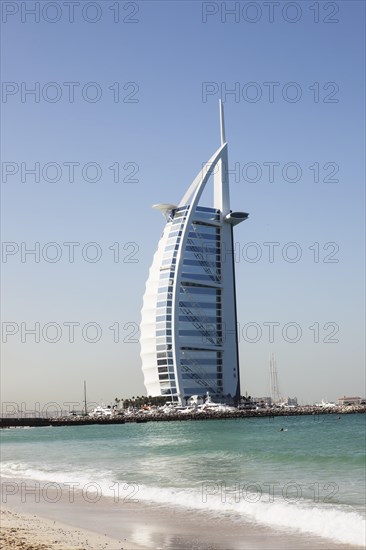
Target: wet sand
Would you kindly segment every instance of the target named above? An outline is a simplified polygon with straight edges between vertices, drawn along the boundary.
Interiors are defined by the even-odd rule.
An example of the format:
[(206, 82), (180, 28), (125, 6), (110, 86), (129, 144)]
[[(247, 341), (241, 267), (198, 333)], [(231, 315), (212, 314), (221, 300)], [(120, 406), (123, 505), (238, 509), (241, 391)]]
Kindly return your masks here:
[[(76, 490), (72, 503), (66, 494), (52, 496), (52, 491), (47, 491), (47, 500), (40, 495), (31, 491), (35, 484), (28, 480), (27, 485), (28, 492), (20, 491), (13, 495), (2, 494), (3, 509), (1, 535), (2, 547), (6, 549), (41, 550), (49, 549), (60, 550), (89, 549), (106, 550), (154, 549), (165, 550), (282, 550), (295, 548), (301, 550), (348, 550), (359, 548), (348, 545), (333, 543), (328, 539), (291, 532), (279, 531), (242, 520), (234, 521), (221, 516), (214, 518), (206, 513), (162, 506), (119, 501), (104, 496), (96, 502), (86, 502)], [(2, 487), (9, 481), (4, 479)]]

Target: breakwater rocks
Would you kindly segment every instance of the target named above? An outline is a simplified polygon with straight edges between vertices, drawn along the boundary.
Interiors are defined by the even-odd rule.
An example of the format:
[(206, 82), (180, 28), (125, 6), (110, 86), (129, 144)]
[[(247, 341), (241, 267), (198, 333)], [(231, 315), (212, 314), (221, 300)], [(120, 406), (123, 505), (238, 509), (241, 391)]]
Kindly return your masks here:
[(124, 416), (117, 415), (114, 417), (106, 417), (96, 418), (81, 416), (72, 416), (52, 418), (39, 417), (19, 418), (12, 417), (4, 418), (0, 418), (0, 428), (16, 428), (29, 427), (70, 426), (104, 424), (121, 424), (125, 423)]
[(218, 411), (207, 411), (185, 414), (174, 412), (164, 413), (158, 412), (148, 413), (139, 411), (127, 414), (117, 414), (110, 416), (99, 417), (73, 416), (50, 418), (39, 417), (21, 418), (7, 417), (9, 418), (0, 418), (0, 428), (50, 427), (87, 425), (137, 423), (157, 422), (229, 419), (258, 418), (269, 418), (308, 415), (338, 415), (360, 413), (366, 413), (366, 405), (361, 406), (345, 407), (338, 406), (327, 409), (316, 407), (299, 407), (290, 409), (237, 410), (228, 412)]

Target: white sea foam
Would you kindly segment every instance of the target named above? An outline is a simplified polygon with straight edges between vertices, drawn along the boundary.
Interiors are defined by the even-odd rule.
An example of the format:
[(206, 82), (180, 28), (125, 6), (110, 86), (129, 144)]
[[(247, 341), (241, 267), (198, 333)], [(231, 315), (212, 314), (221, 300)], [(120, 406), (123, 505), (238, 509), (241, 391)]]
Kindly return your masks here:
[(167, 504), (205, 511), (216, 517), (230, 516), (237, 521), (243, 519), (264, 524), (273, 527), (296, 530), (302, 533), (307, 533), (343, 543), (364, 546), (365, 542), (365, 520), (356, 512), (351, 512), (336, 507), (328, 508), (323, 508), (319, 505), (304, 502), (290, 503), (283, 501), (266, 502), (261, 500), (254, 502), (244, 500), (237, 502), (227, 499), (223, 503), (219, 495), (208, 496), (207, 502), (203, 502), (201, 492), (190, 490), (176, 490), (161, 488), (142, 487), (137, 495), (140, 499), (162, 504)]
[[(66, 484), (71, 482), (78, 483), (81, 488), (85, 485), (95, 482), (101, 485), (100, 481), (103, 481), (109, 474), (109, 472), (94, 471), (78, 470), (74, 469), (69, 472), (62, 472), (51, 470), (43, 470), (37, 469), (26, 464), (9, 462), (1, 464), (1, 476), (13, 479), (28, 480), (50, 483)], [(106, 492), (105, 492), (106, 496), (111, 496)]]
[[(305, 533), (342, 543), (364, 546), (365, 542), (365, 520), (360, 514), (348, 508), (337, 505), (329, 505), (302, 500), (295, 502), (287, 502), (283, 499), (274, 497), (274, 502), (269, 502), (268, 494), (256, 501), (256, 495), (247, 495), (236, 502), (233, 495), (227, 494), (223, 498), (219, 491), (211, 490), (204, 499), (201, 489), (186, 488), (182, 489), (141, 485), (133, 484), (133, 480), (118, 480), (118, 485), (126, 491), (119, 493), (119, 499), (127, 501), (131, 498), (144, 502), (177, 507), (204, 512), (215, 518), (229, 518), (233, 521), (249, 521), (288, 531)], [(116, 481), (113, 477), (112, 472), (91, 470), (55, 472), (35, 469), (26, 464), (4, 463), (2, 467), (2, 475), (6, 477), (64, 484), (72, 482), (80, 484), (76, 487), (81, 489), (91, 483), (97, 483), (104, 496), (116, 498)], [(137, 487), (137, 491), (131, 492), (132, 486)]]

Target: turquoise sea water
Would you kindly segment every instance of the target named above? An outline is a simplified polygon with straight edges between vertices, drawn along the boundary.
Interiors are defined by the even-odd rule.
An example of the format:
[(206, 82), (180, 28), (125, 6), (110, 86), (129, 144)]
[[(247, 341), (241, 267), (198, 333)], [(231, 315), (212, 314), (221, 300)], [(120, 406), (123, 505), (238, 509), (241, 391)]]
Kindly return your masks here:
[(127, 502), (132, 499), (157, 504), (201, 510), (215, 517), (225, 516), (229, 521), (248, 521), (281, 529), (314, 534), (340, 542), (364, 545), (365, 515), (365, 415), (353, 415), (338, 415), (282, 417), (271, 420), (260, 418), (234, 420), (192, 421), (157, 423), (21, 429), (2, 430), (2, 473), (5, 477), (32, 480), (45, 484), (53, 482), (65, 491), (67, 483), (77, 483), (76, 488), (84, 490), (91, 500), (101, 494)]

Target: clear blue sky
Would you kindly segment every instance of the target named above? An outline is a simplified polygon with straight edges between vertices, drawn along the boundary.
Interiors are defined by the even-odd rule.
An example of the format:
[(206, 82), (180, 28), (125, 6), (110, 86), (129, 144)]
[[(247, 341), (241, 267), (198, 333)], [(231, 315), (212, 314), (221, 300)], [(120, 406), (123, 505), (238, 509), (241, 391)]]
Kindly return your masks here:
[[(231, 170), (240, 170), (231, 176), (231, 208), (250, 212), (249, 220), (237, 228), (237, 288), (242, 390), (254, 395), (269, 395), (269, 354), (276, 353), (280, 391), (306, 402), (337, 399), (341, 394), (364, 395), (364, 91), (365, 3), (360, 1), (312, 2), (279, 3), (270, 22), (268, 4), (257, 1), (257, 10), (240, 1), (237, 15), (225, 15), (221, 2), (120, 2), (119, 22), (114, 22), (117, 3), (108, 0), (75, 6), (74, 23), (69, 22), (69, 8), (61, 1), (43, 11), (45, 2), (40, 2), (39, 22), (22, 11), (22, 2), (3, 2), (2, 37), (2, 191), (3, 203), (2, 236), (8, 255), (3, 260), (2, 304), (3, 332), (16, 331), (2, 346), (2, 397), (4, 401), (34, 403), (81, 401), (83, 379), (88, 380), (89, 400), (102, 401), (144, 393), (138, 343), (127, 337), (139, 322), (145, 282), (163, 225), (163, 218), (150, 207), (154, 202), (177, 202), (202, 165), (219, 145), (218, 99), (223, 91)], [(81, 328), (91, 322), (98, 324), (103, 332), (98, 343), (85, 342)], [(96, 264), (84, 259), (81, 250), (85, 244), (95, 242), (103, 255)], [(40, 242), (41, 256), (38, 264), (30, 254), (21, 262), (22, 241), (30, 249)], [(21, 162), (29, 168), (40, 162), (40, 182), (22, 170)], [(53, 241), (59, 246), (45, 248), (46, 259), (61, 251), (60, 261), (53, 263), (42, 258), (42, 248)], [(40, 322), (40, 343), (23, 330)], [(63, 330), (57, 343), (48, 342), (57, 332), (47, 323), (57, 323)], [(120, 164), (120, 181), (115, 184), (110, 166)], [(70, 263), (67, 242), (76, 242), (74, 263)], [(76, 322), (74, 343), (70, 343), (67, 322)], [(267, 242), (276, 242), (274, 261), (269, 261)], [(301, 329), (298, 342), (287, 342), (282, 331), (289, 322), (287, 340), (295, 339), (295, 331)], [(267, 322), (277, 323), (272, 343), (269, 339)], [(75, 162), (75, 181), (70, 181), (67, 163)], [(40, 96), (23, 95), (39, 82)], [(338, 325), (337, 342), (324, 342)], [(70, 102), (67, 82), (74, 82), (74, 102)], [(83, 252), (91, 257), (98, 249), (89, 245)], [(113, 262), (117, 247), (112, 245), (119, 242), (120, 262)], [(91, 166), (82, 172), (86, 163), (98, 163), (100, 174)], [(277, 163), (270, 182), (268, 163)], [(273, 101), (269, 99), (270, 82), (275, 83)], [(88, 339), (95, 337), (92, 325), (86, 332)], [(301, 250), (299, 262), (288, 260)], [(240, 96), (224, 93), (236, 87)], [(258, 253), (263, 253), (257, 262), (248, 261)], [(203, 94), (209, 81), (212, 95)], [(117, 87), (118, 82), (120, 101), (115, 103)], [(313, 341), (319, 326), (319, 342)], [(225, 2), (227, 10), (236, 3)], [(103, 94), (93, 102), (96, 92)]]

